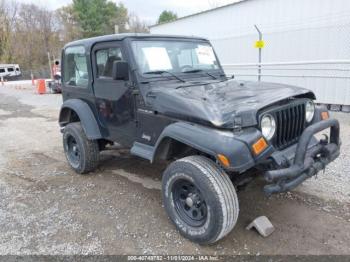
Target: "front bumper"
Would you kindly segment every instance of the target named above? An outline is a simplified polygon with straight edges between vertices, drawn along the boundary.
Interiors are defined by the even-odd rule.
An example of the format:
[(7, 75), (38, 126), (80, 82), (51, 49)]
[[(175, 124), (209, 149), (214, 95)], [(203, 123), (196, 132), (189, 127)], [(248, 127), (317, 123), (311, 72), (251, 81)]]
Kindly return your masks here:
[[(264, 175), (266, 181), (270, 183), (264, 187), (264, 192), (268, 195), (288, 191), (296, 187), (307, 179), (317, 174), (321, 170), (325, 169), (327, 165), (339, 156), (340, 152), (339, 123), (336, 119), (327, 119), (314, 124), (306, 128), (301, 136), (297, 145), (293, 164), (286, 168), (266, 171)], [(320, 140), (315, 146), (309, 147), (310, 142), (315, 134), (330, 127), (330, 138)]]

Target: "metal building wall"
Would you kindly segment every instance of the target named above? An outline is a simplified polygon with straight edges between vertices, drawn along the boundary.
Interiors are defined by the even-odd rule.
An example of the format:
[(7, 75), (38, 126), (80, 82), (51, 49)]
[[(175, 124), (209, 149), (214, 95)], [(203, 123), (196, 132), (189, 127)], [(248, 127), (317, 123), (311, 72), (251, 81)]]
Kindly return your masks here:
[(238, 3), (181, 19), (173, 22), (155, 26), (151, 28), (151, 33), (159, 33), (202, 36), (210, 39), (217, 52), (226, 72), (235, 74), (237, 79), (256, 80), (258, 52), (253, 46), (258, 37), (253, 24), (257, 25), (263, 33), (266, 45), (262, 52), (262, 80), (296, 85), (308, 88), (315, 92), (320, 103), (350, 105), (350, 0), (245, 0)]

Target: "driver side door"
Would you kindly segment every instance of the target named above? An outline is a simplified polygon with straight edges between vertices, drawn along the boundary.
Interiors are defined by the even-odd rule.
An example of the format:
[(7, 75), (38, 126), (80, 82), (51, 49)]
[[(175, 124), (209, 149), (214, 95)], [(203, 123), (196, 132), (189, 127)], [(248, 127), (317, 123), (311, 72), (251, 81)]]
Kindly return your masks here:
[(130, 86), (129, 81), (121, 80), (114, 80), (112, 76), (113, 63), (117, 61), (126, 61), (126, 55), (123, 49), (120, 41), (112, 41), (114, 42), (102, 43), (95, 45), (92, 51), (92, 56), (94, 76), (93, 86), (95, 97), (95, 102), (100, 123), (102, 125), (108, 130), (108, 138), (113, 141), (115, 141), (129, 147), (135, 139), (136, 131), (135, 113), (134, 98)]

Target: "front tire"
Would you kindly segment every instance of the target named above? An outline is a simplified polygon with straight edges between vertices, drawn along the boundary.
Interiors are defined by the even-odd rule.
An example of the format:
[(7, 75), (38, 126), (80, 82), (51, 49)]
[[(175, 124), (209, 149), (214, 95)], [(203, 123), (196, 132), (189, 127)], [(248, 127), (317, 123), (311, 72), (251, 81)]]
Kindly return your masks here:
[(63, 145), (67, 161), (75, 172), (81, 174), (85, 174), (89, 172), (94, 171), (98, 165), (99, 161), (99, 146), (97, 140), (89, 140), (86, 136), (80, 122), (69, 123), (64, 129), (63, 134)]
[(239, 205), (237, 195), (234, 187), (227, 174), (210, 159), (200, 156), (189, 156), (174, 162), (164, 171), (162, 182), (163, 192), (163, 200), (165, 208), (169, 217), (183, 236), (197, 243), (204, 244), (211, 244), (217, 242), (231, 231), (237, 222), (239, 210)]

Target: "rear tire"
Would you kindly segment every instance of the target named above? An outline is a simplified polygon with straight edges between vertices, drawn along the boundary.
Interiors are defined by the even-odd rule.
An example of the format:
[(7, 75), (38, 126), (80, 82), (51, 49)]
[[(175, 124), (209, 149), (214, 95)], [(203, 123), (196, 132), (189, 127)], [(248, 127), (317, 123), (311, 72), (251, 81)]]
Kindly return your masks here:
[(189, 156), (173, 162), (164, 172), (162, 182), (163, 200), (165, 208), (169, 217), (183, 236), (197, 243), (204, 244), (211, 244), (216, 242), (228, 234), (233, 228), (237, 222), (239, 211), (239, 205), (237, 195), (234, 187), (227, 174), (210, 159), (200, 156)]
[(80, 122), (69, 123), (64, 129), (63, 134), (63, 145), (67, 161), (75, 172), (81, 174), (85, 174), (89, 172), (93, 171), (97, 168), (99, 161), (99, 146), (97, 140), (89, 140), (86, 136)]

